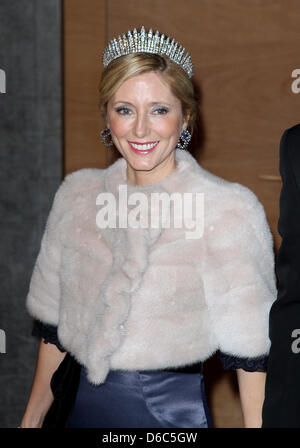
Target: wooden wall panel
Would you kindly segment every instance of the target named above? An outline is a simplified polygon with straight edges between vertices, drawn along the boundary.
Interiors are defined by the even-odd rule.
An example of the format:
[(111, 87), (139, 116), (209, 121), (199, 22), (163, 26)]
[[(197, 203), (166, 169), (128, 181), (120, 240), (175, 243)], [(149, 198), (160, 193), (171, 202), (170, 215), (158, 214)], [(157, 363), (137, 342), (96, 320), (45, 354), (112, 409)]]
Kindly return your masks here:
[[(107, 151), (98, 140), (99, 127), (97, 105), (98, 80), (102, 69), (99, 56), (104, 46), (102, 42), (130, 29), (144, 25), (174, 37), (189, 50), (195, 66), (195, 83), (201, 94), (201, 113), (200, 132), (193, 142), (192, 153), (203, 167), (228, 180), (241, 183), (251, 188), (264, 205), (269, 223), (275, 239), (276, 251), (280, 243), (277, 227), (279, 211), (279, 197), (281, 185), (278, 168), (279, 160), (279, 140), (284, 129), (299, 122), (299, 96), (291, 92), (291, 71), (299, 67), (300, 21), (300, 2), (296, 0), (186, 0), (125, 0), (90, 1), (65, 0), (65, 92), (66, 172), (85, 166), (106, 166), (110, 161)], [(216, 427), (238, 427), (243, 426), (235, 377), (230, 371), (224, 373), (216, 356), (206, 363), (205, 373), (208, 395)]]
[(103, 167), (107, 166), (106, 151), (102, 144), (99, 136), (102, 124), (98, 110), (98, 91), (100, 75), (102, 70), (102, 63), (101, 54), (105, 45), (106, 13), (105, 0), (64, 0), (63, 10), (64, 16), (64, 34), (63, 38), (64, 48), (64, 174), (85, 167)]

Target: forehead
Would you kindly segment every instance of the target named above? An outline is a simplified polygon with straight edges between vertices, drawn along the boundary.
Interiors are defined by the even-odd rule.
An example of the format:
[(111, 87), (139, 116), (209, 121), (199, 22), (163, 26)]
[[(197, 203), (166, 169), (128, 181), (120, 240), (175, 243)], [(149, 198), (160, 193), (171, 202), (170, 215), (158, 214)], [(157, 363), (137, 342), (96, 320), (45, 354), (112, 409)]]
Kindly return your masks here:
[(158, 73), (152, 71), (135, 76), (128, 79), (122, 83), (115, 93), (112, 98), (113, 102), (119, 101), (138, 102), (143, 101), (155, 102), (166, 101), (172, 103), (180, 103), (177, 98), (172, 92), (166, 80)]

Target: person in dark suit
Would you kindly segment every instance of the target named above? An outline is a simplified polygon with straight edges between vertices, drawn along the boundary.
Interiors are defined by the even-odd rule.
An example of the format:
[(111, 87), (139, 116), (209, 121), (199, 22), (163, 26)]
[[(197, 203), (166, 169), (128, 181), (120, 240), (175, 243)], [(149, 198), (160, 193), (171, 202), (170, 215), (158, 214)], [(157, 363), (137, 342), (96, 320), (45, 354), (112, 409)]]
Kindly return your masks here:
[(288, 129), (283, 133), (280, 144), (280, 172), (282, 179), (282, 187), (280, 199), (280, 215), (278, 225), (278, 230), (282, 238), (281, 245), (277, 256), (276, 269), (278, 284), (278, 295), (270, 310), (269, 325), (271, 344), (267, 373), (262, 427), (300, 427), (300, 123)]

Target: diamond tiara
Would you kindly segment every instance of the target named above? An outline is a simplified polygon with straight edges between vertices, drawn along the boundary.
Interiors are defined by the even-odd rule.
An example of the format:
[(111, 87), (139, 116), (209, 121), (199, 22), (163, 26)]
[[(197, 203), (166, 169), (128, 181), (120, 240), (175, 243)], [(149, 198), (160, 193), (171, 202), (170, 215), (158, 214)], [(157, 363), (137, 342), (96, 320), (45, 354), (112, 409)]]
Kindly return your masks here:
[(163, 34), (161, 34), (157, 30), (154, 35), (151, 28), (148, 32), (146, 32), (143, 25), (139, 33), (134, 27), (134, 30), (120, 36), (111, 40), (104, 50), (102, 56), (102, 60), (104, 67), (108, 66), (111, 61), (123, 55), (142, 52), (159, 54), (168, 56), (172, 61), (181, 66), (190, 78), (193, 76), (193, 64), (190, 56), (181, 45)]

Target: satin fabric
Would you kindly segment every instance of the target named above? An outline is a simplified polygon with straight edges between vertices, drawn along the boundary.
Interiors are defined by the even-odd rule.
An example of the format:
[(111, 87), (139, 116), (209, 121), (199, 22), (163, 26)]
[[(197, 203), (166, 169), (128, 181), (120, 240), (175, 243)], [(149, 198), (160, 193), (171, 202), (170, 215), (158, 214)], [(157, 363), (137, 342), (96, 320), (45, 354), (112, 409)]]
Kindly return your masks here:
[(107, 428), (204, 428), (212, 426), (210, 414), (207, 405), (204, 388), (203, 377), (202, 373), (181, 373), (156, 370), (140, 371), (110, 371), (104, 383), (97, 386), (90, 384), (87, 378), (86, 369), (81, 368), (80, 382), (74, 407), (67, 425), (68, 428), (83, 427)]

